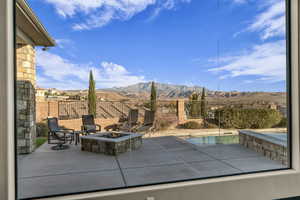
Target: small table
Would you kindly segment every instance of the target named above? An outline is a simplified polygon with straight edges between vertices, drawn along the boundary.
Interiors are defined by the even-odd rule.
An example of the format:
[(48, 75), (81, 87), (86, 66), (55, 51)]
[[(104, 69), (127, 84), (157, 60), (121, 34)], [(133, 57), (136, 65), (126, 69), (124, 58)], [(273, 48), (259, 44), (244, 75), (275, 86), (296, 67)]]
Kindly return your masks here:
[(74, 131), (75, 140), (75, 144), (76, 146), (79, 142), (80, 144), (80, 134), (84, 134), (84, 132), (82, 131)]

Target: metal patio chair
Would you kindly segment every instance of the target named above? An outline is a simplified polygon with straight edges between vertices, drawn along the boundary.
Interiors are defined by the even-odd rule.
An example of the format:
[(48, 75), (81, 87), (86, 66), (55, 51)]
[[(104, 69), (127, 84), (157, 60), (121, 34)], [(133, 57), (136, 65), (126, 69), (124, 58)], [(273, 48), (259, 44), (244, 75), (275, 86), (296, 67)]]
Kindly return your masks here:
[(130, 109), (127, 118), (121, 117), (120, 116), (119, 123), (113, 124), (105, 127), (105, 130), (108, 131), (112, 130), (113, 131), (125, 131), (130, 132), (132, 128), (133, 128), (139, 124), (138, 120), (139, 118), (139, 110), (137, 109)]
[(48, 128), (49, 128), (48, 135), (48, 144), (57, 144), (51, 148), (54, 150), (63, 150), (68, 148), (69, 146), (64, 144), (66, 144), (68, 142), (71, 144), (74, 140), (74, 130), (72, 129), (63, 128), (59, 127), (57, 118), (53, 117), (54, 118), (47, 118)]
[(142, 125), (140, 126), (138, 126), (134, 128), (134, 132), (145, 132), (152, 131), (154, 129), (155, 117), (155, 113), (156, 113), (155, 111), (145, 110), (144, 119), (144, 121)]
[(95, 120), (93, 115), (82, 115), (82, 124), (83, 124), (81, 128), (84, 133), (87, 134), (93, 134), (99, 132), (101, 132), (101, 126), (97, 124), (95, 124)]

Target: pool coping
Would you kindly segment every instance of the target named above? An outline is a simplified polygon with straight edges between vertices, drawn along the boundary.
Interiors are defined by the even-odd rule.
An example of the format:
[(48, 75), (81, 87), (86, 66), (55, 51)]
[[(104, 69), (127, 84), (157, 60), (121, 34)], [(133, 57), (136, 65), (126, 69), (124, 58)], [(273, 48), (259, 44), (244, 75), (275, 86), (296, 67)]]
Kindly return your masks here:
[(239, 133), (240, 133), (254, 137), (259, 139), (264, 140), (271, 143), (279, 145), (285, 147), (287, 147), (287, 142), (279, 139), (275, 137), (271, 136), (270, 136), (266, 133), (259, 133), (252, 131), (244, 130), (240, 130)]

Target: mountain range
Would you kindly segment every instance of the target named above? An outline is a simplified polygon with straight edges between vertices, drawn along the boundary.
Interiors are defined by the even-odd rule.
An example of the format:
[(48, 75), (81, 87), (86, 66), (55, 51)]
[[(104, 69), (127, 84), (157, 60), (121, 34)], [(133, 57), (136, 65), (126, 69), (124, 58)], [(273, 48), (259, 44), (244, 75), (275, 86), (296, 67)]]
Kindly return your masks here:
[[(271, 102), (275, 103), (279, 105), (286, 105), (286, 92), (249, 92), (229, 91), (231, 92), (221, 91), (205, 90), (206, 92), (207, 100), (214, 102), (258, 102)], [(149, 99), (151, 88), (151, 82), (145, 82), (123, 87), (118, 87), (106, 89), (97, 89), (97, 96), (109, 100), (135, 99)], [(160, 83), (155, 83), (157, 94), (159, 99), (176, 99), (181, 98), (188, 99), (193, 92), (201, 93), (203, 91), (203, 87), (199, 86), (193, 86), (179, 85)], [(78, 94), (87, 95), (87, 89), (82, 91), (72, 91), (72, 94)], [(66, 92), (71, 94), (71, 91)]]
[[(195, 86), (196, 87), (191, 87), (183, 85), (176, 85), (161, 83), (155, 83), (155, 86), (157, 91), (157, 95), (161, 98), (187, 98), (194, 92), (202, 93), (203, 87)], [(144, 83), (140, 83), (132, 85), (125, 87), (120, 87), (116, 88), (108, 89), (109, 90), (117, 92), (126, 96), (132, 97), (139, 96), (139, 97), (144, 96), (146, 97), (150, 94), (152, 82), (146, 82)]]

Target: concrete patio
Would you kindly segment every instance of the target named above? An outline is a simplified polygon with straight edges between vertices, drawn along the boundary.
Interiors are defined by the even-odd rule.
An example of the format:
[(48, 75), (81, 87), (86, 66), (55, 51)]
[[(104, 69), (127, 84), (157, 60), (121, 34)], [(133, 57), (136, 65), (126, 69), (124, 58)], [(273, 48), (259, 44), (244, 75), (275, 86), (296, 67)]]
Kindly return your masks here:
[(261, 155), (251, 150), (245, 148), (237, 144), (228, 145), (198, 146), (193, 145), (175, 137), (169, 136), (164, 137), (144, 139), (142, 147), (139, 150), (125, 153), (118, 156), (111, 156), (81, 151), (80, 146), (70, 145), (69, 150), (59, 151), (53, 151), (47, 143), (43, 145), (33, 153), (26, 156), (20, 156), (18, 165), (19, 177), (19, 198), (29, 198), (50, 195), (55, 195), (96, 190), (116, 188), (174, 181), (215, 176), (226, 175), (248, 172), (285, 168), (286, 166), (274, 161), (269, 160)]

